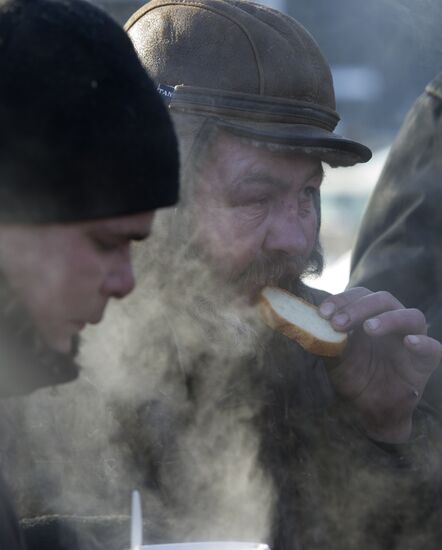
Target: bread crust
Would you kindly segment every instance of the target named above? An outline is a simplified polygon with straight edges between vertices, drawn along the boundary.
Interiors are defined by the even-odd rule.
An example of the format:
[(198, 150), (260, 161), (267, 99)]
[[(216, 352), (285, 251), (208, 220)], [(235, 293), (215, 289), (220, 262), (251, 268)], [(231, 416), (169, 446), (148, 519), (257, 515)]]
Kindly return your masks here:
[[(343, 338), (341, 342), (331, 342), (320, 339), (313, 334), (288, 321), (282, 317), (275, 311), (267, 298), (261, 293), (258, 300), (258, 305), (264, 321), (269, 327), (281, 333), (300, 344), (305, 350), (313, 354), (326, 357), (336, 357), (341, 355), (347, 343), (347, 335), (343, 334)], [(288, 295), (291, 299), (295, 299), (299, 302), (303, 303), (305, 307), (311, 308), (317, 315), (318, 308), (305, 300), (282, 289), (277, 290)]]

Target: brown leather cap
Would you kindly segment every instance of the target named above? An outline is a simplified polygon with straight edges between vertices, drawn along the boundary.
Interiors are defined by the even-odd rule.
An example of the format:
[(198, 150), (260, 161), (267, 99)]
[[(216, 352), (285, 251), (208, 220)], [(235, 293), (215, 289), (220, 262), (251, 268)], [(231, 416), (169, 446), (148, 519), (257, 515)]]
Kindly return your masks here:
[(344, 166), (367, 161), (372, 157), (367, 147), (339, 136), (333, 132), (339, 120), (335, 103), (333, 84), (330, 69), (313, 38), (296, 20), (280, 12), (245, 0), (153, 0), (138, 10), (128, 21), (125, 26), (144, 65), (169, 99), (171, 111), (214, 118), (232, 131), (259, 140), (289, 145), (314, 151), (333, 166)]

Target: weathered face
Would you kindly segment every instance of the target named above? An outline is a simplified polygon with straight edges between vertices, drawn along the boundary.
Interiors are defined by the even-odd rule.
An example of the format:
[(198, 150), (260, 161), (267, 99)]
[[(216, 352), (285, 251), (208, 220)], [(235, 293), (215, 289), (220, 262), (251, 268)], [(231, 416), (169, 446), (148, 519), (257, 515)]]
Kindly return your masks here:
[(200, 172), (195, 195), (198, 239), (217, 270), (232, 281), (241, 280), (252, 294), (260, 287), (288, 271), (298, 277), (305, 268), (317, 241), (318, 219), (319, 190), (323, 176), (321, 161), (306, 155), (271, 151), (241, 142), (238, 138), (224, 134), (220, 134)]
[(33, 320), (39, 333), (52, 349), (65, 353), (70, 351), (73, 337), (88, 323), (99, 323), (110, 297), (122, 298), (132, 291), (135, 285), (130, 256), (130, 241), (147, 238), (153, 219), (153, 211), (124, 217), (78, 223), (41, 225), (0, 225), (0, 267), (9, 283)]

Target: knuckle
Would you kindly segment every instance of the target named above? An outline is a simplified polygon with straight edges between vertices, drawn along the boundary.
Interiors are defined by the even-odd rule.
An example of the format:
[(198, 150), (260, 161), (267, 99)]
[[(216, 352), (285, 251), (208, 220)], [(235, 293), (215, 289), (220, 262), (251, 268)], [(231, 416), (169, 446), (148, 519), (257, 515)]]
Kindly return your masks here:
[(334, 296), (335, 300), (334, 301), (338, 308), (342, 309), (346, 309), (352, 308), (357, 301), (372, 293), (364, 287), (353, 287), (348, 289), (342, 293)]
[(351, 295), (353, 300), (356, 299), (360, 299), (372, 294), (372, 291), (371, 291), (364, 287), (356, 287), (352, 289), (352, 291)]
[(391, 302), (392, 296), (389, 292), (385, 291), (378, 291), (375, 293), (374, 294), (381, 303), (386, 304)]
[(423, 325), (426, 325), (426, 318), (422, 311), (416, 308), (410, 308), (409, 310), (412, 315), (414, 316), (417, 322)]
[(427, 367), (432, 371), (436, 369), (440, 362), (442, 358), (442, 344), (438, 341), (432, 338), (428, 337), (424, 337), (423, 341), (423, 345), (421, 351), (422, 359)]
[(442, 345), (438, 340), (432, 339), (431, 339), (433, 343), (434, 352), (437, 357), (438, 355), (439, 361), (442, 357)]
[(378, 291), (373, 294), (379, 302), (380, 306), (386, 309), (390, 309), (400, 307), (398, 308), (403, 308), (402, 304), (388, 291)]
[(370, 292), (367, 288), (359, 286), (355, 287), (351, 287), (347, 290), (350, 290), (354, 292), (358, 292), (363, 293), (363, 292), (368, 293)]

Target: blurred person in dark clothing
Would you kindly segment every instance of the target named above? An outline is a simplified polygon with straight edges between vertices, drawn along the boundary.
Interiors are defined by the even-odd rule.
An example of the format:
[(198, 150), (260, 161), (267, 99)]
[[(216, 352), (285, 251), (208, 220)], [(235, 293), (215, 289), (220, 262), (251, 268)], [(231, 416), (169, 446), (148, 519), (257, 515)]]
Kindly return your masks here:
[[(176, 140), (170, 119), (153, 84), (142, 67), (127, 36), (104, 12), (81, 0), (1, 0), (0, 5), (0, 258), (0, 396), (7, 397), (31, 393), (34, 389), (75, 380), (79, 371), (75, 358), (78, 348), (78, 334), (86, 324), (100, 322), (109, 298), (122, 298), (131, 292), (135, 284), (130, 257), (130, 242), (148, 237), (156, 209), (176, 204), (178, 189), (178, 164)], [(0, 548), (7, 550), (24, 548), (24, 542), (3, 483), (0, 488)]]
[[(442, 144), (442, 77), (440, 73), (426, 88), (410, 110), (392, 148), (383, 171), (371, 198), (364, 217), (353, 254), (350, 285), (362, 285), (374, 291), (384, 289), (394, 294), (407, 307), (419, 309), (425, 313), (428, 325), (428, 335), (442, 341), (442, 272), (440, 230), (442, 226), (442, 157), (440, 153)], [(434, 373), (425, 391), (424, 399), (441, 412), (442, 408), (442, 373), (439, 367)]]

